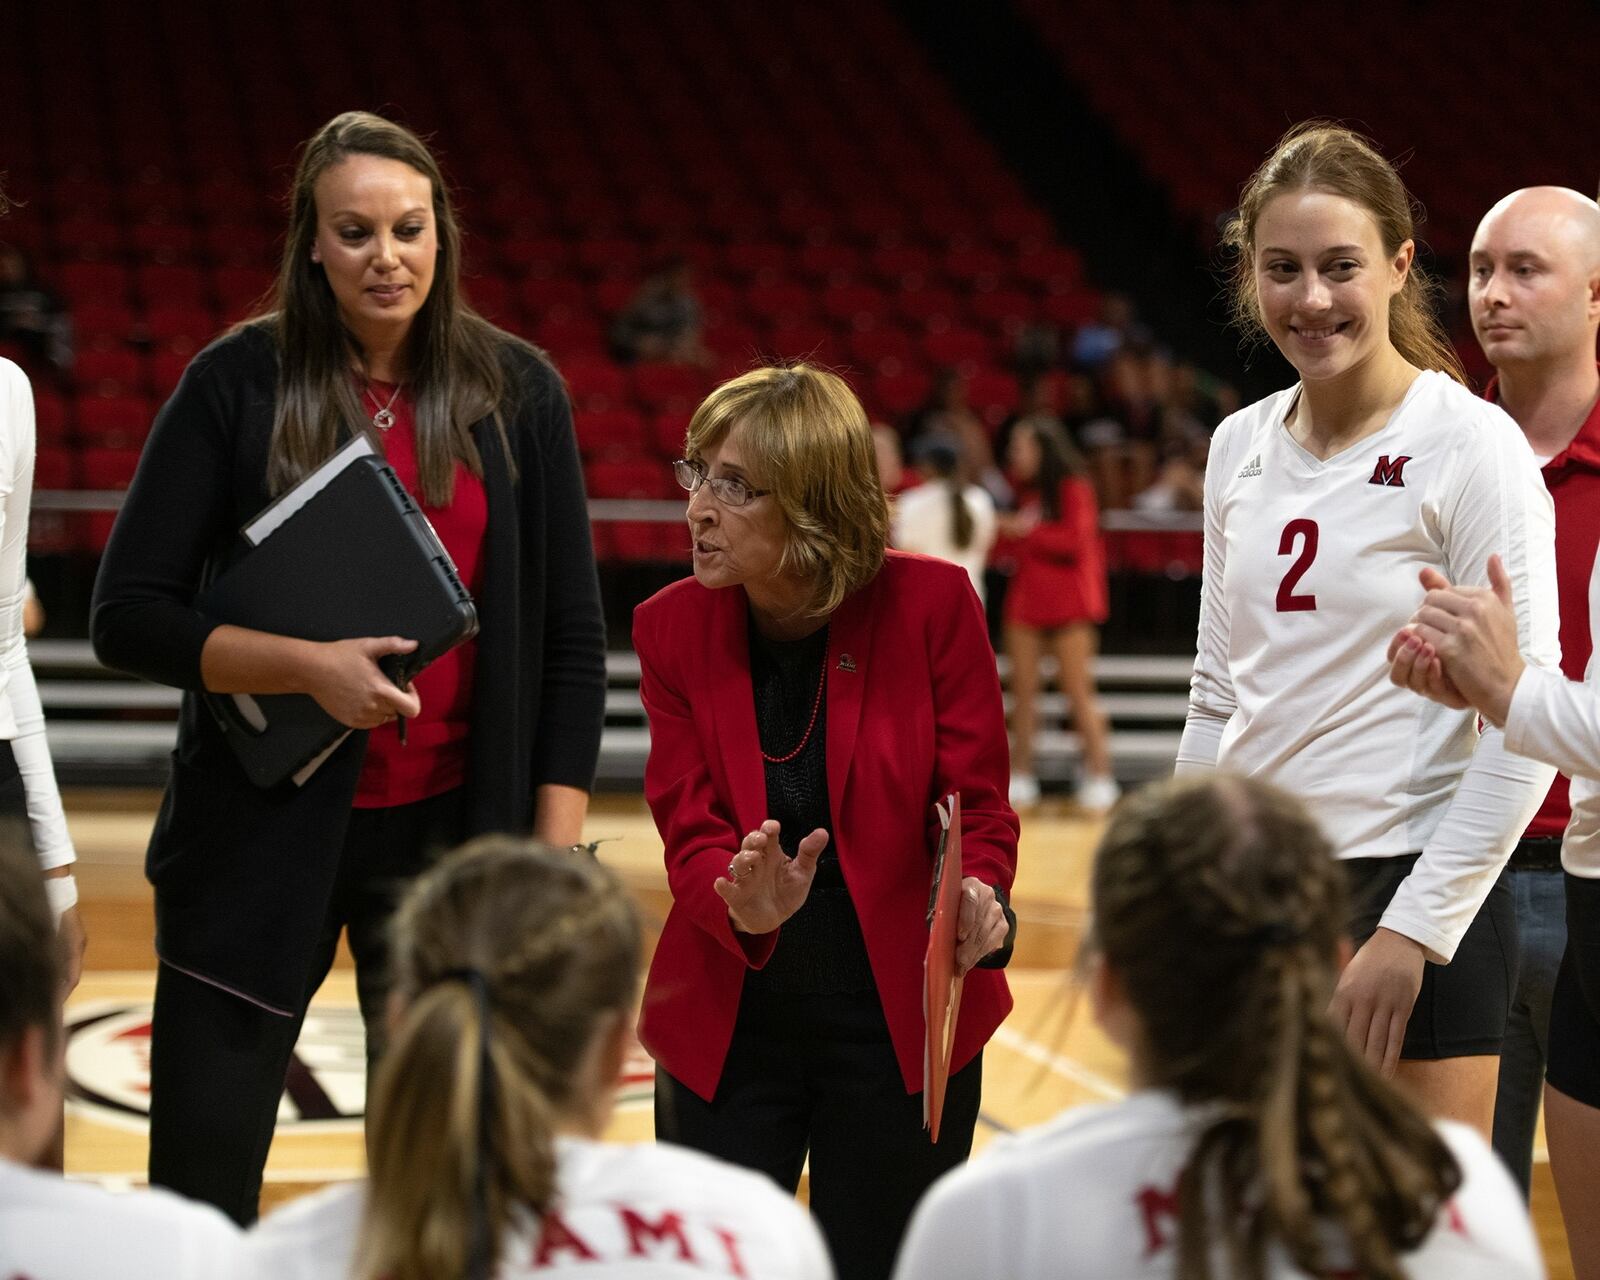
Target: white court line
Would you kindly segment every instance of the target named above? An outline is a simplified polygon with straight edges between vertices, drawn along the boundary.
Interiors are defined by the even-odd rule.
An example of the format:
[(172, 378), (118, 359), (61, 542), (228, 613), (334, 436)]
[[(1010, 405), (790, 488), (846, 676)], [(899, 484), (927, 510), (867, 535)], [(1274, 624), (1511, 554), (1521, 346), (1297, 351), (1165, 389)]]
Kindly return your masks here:
[[(286, 1169), (266, 1171), (262, 1180), (267, 1184), (288, 1183), (338, 1183), (358, 1180), (365, 1177), (365, 1172), (356, 1172), (347, 1167), (340, 1169)], [(147, 1173), (141, 1172), (117, 1172), (69, 1173), (65, 1175), (67, 1181), (100, 1185), (110, 1190), (125, 1191), (144, 1187), (147, 1182)]]
[(994, 1032), (993, 1039), (1004, 1047), (1109, 1100), (1118, 1100), (1126, 1096), (1125, 1088), (1103, 1075), (1088, 1068), (1068, 1057), (1043, 1046), (1012, 1029), (1003, 1025)]

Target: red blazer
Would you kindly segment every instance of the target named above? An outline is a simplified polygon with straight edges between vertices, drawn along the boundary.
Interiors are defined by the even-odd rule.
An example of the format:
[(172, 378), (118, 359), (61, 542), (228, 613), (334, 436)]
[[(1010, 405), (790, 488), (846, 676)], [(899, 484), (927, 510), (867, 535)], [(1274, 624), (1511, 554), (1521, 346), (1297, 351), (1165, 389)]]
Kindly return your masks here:
[[(832, 617), (828, 646), (827, 775), (837, 854), (858, 915), (879, 994), (908, 1092), (920, 1091), (923, 1071), (923, 961), (938, 798), (954, 789), (963, 797), (963, 873), (1010, 890), (1016, 866), (1018, 821), (1007, 801), (1009, 754), (997, 672), (980, 605), (964, 569), (940, 560), (891, 551), (875, 580), (846, 599)], [(634, 636), (651, 736), (644, 791), (662, 837), (673, 904), (654, 955), (644, 997), (639, 1038), (665, 1070), (704, 1099), (714, 1097), (729, 1047), (746, 971), (766, 964), (778, 936), (736, 934), (714, 885), (744, 837), (768, 816), (750, 673), (746, 595), (740, 587), (711, 591), (690, 578), (668, 587), (635, 609)], [(975, 969), (967, 974), (951, 1069), (971, 1061), (1012, 1007), (1003, 971)]]

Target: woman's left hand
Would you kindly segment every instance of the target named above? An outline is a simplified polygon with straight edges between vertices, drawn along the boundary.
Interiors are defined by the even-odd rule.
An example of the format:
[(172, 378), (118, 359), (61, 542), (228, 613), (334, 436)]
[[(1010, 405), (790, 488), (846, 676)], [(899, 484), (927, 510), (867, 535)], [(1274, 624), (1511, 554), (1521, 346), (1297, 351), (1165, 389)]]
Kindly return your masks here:
[(994, 889), (977, 878), (969, 876), (963, 879), (957, 929), (956, 963), (958, 971), (964, 974), (986, 956), (998, 950), (1005, 944), (1009, 931), (1009, 924)]
[(1398, 1064), (1408, 1022), (1423, 980), (1425, 955), (1421, 944), (1381, 926), (1354, 954), (1339, 978), (1329, 1012), (1352, 1049), (1385, 1077), (1392, 1077)]

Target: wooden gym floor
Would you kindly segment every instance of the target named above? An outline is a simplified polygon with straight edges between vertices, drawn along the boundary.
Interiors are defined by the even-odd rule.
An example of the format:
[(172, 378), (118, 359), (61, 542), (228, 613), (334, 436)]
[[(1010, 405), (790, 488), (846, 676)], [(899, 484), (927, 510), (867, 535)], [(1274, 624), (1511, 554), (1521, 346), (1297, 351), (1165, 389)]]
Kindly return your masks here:
[[(80, 857), (79, 876), (89, 943), (83, 982), (68, 1004), (70, 1076), (66, 1160), (69, 1175), (125, 1185), (142, 1183), (146, 1146), (143, 1112), (154, 961), (150, 894), (141, 872), (142, 854), (160, 796), (150, 791), (72, 790), (64, 798)], [(1125, 1068), (1121, 1056), (1093, 1026), (1086, 1007), (1066, 1021), (1067, 979), (1084, 921), (1089, 864), (1099, 827), (1063, 802), (1048, 801), (1024, 818), (1019, 874), (1012, 899), (1022, 925), (1010, 976), (1017, 1007), (986, 1053), (983, 1111), (976, 1142), (978, 1149), (995, 1134), (1040, 1122), (1066, 1106), (1115, 1098), (1124, 1092)], [(269, 1162), (265, 1203), (278, 1203), (334, 1180), (360, 1176), (363, 1158), (360, 1125), (363, 1065), (360, 1027), (348, 957), (342, 956), (307, 1020)], [(634, 890), (649, 922), (659, 924), (668, 902), (658, 840), (644, 802), (636, 795), (600, 795), (592, 805), (585, 838), (605, 838), (599, 854)], [(1533, 1213), (1553, 1280), (1572, 1276), (1541, 1133), (1535, 1168)], [(640, 1051), (629, 1065), (626, 1086), (612, 1132), (622, 1140), (651, 1138), (650, 1062)]]

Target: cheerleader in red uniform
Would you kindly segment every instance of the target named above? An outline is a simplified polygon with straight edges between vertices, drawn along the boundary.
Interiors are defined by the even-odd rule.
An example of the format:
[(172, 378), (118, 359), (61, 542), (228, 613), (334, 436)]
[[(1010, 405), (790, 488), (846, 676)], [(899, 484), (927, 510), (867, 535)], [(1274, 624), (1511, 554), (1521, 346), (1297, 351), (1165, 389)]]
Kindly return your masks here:
[(1080, 456), (1056, 424), (1035, 419), (1019, 423), (1010, 442), (1007, 463), (1018, 494), (1018, 510), (1001, 518), (1001, 533), (1015, 541), (1011, 549), (1017, 566), (1004, 603), (1004, 641), (1010, 664), (1013, 751), (1010, 799), (1013, 806), (1032, 806), (1040, 797), (1033, 759), (1041, 655), (1047, 640), (1057, 660), (1059, 686), (1067, 696), (1082, 750), (1083, 770), (1077, 793), (1078, 804), (1093, 811), (1107, 811), (1120, 794), (1112, 773), (1107, 722), (1094, 689), (1092, 670), (1100, 624), (1108, 613), (1105, 561), (1098, 525), (1098, 505)]

